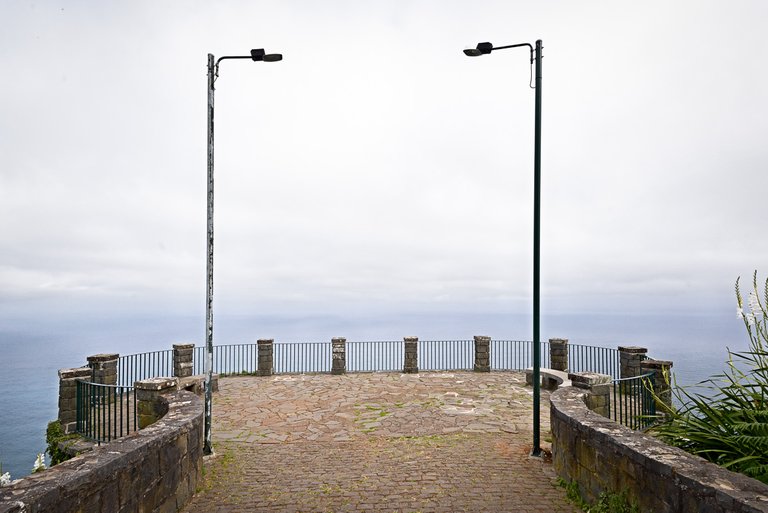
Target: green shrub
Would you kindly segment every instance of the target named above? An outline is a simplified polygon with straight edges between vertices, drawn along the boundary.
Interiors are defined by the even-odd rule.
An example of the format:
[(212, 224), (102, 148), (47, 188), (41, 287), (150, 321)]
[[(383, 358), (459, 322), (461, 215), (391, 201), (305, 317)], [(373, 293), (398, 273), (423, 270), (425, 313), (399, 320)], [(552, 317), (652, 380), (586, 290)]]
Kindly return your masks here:
[(58, 464), (72, 457), (60, 448), (60, 442), (72, 441), (69, 443), (73, 443), (80, 438), (78, 434), (64, 434), (61, 424), (58, 420), (49, 422), (46, 431), (47, 452), (51, 458), (51, 466)]
[(764, 285), (761, 298), (756, 271), (753, 276), (752, 289), (748, 295), (746, 311), (738, 280), (736, 281), (737, 313), (744, 323), (750, 340), (749, 350), (742, 352), (728, 351), (729, 359), (724, 373), (712, 377), (696, 386), (697, 390), (675, 386), (674, 393), (681, 408), (668, 411), (667, 421), (652, 428), (652, 433), (671, 445), (676, 446), (736, 472), (743, 473), (768, 484), (768, 311), (768, 278)]

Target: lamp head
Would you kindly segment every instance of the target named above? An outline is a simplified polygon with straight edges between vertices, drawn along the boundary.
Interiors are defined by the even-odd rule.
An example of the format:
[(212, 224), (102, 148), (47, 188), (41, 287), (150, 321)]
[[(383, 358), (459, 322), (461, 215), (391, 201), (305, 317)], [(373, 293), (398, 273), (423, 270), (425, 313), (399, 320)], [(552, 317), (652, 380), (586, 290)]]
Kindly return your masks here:
[(252, 49), (250, 52), (252, 60), (255, 61), (260, 61), (264, 60), (265, 53), (265, 49)]
[(482, 42), (477, 45), (475, 49), (465, 49), (464, 52), (465, 55), (473, 57), (491, 53), (493, 47), (492, 43), (488, 42)]
[(282, 60), (282, 54), (265, 54), (265, 49), (252, 49), (250, 52), (253, 61), (276, 62)]

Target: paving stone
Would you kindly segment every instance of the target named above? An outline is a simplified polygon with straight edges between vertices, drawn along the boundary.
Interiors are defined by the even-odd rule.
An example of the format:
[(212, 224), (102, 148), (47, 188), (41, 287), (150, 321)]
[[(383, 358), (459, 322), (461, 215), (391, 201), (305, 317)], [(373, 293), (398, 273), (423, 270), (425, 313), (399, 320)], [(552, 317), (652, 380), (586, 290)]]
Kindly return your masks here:
[[(547, 459), (530, 458), (532, 393), (522, 373), (453, 373), (388, 374), (382, 373), (221, 378), (213, 406), (213, 442), (217, 457), (207, 460), (205, 477), (185, 513), (361, 511), (384, 512), (507, 512), (540, 511), (573, 513), (577, 511), (565, 498), (564, 490), (554, 485), (554, 471)], [(548, 394), (542, 390), (542, 439), (548, 433)]]

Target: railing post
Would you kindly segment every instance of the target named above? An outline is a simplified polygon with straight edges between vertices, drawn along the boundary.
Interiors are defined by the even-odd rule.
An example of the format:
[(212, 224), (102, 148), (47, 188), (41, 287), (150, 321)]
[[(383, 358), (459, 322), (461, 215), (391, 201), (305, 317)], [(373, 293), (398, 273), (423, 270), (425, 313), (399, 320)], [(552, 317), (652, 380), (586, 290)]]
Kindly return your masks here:
[(673, 361), (663, 360), (659, 360), (647, 359), (642, 362), (642, 374), (654, 372), (651, 382), (653, 392), (656, 398), (657, 412), (668, 412), (672, 406), (672, 396), (670, 382), (670, 370), (673, 365)]
[(343, 375), (346, 371), (346, 338), (342, 337), (334, 337), (331, 342), (332, 344), (332, 360), (331, 375)]
[(418, 337), (414, 336), (404, 337), (404, 362), (403, 373), (418, 373)]
[(258, 351), (258, 367), (257, 376), (269, 376), (273, 375), (273, 347), (274, 339), (260, 339), (257, 341)]
[(490, 372), (490, 347), (491, 337), (487, 336), (474, 336), (474, 372)]
[(155, 422), (166, 413), (164, 403), (160, 400), (160, 396), (177, 391), (177, 378), (162, 377), (138, 381), (134, 384), (137, 403), (139, 429), (143, 429)]
[(568, 339), (551, 338), (549, 339), (550, 351), (550, 365), (552, 369), (565, 372), (569, 371), (568, 348)]
[(647, 353), (647, 348), (635, 346), (620, 346), (618, 347), (620, 358), (620, 376), (622, 379), (641, 375), (642, 373), (641, 363), (646, 359)]
[(571, 381), (573, 386), (587, 391), (585, 402), (589, 410), (606, 417), (610, 417), (610, 383), (612, 379), (610, 375), (588, 372), (580, 372), (576, 373), (569, 373), (568, 376)]
[[(103, 353), (87, 357), (88, 366), (91, 370), (91, 382), (96, 384), (113, 385), (117, 385), (117, 366), (119, 354), (113, 353)], [(103, 404), (107, 404), (111, 402), (111, 394), (105, 393), (100, 393), (91, 400)]]
[(117, 365), (119, 354), (113, 353), (108, 354), (98, 354), (87, 357), (88, 367), (92, 370), (91, 380), (93, 383), (109, 385), (117, 385)]
[(91, 376), (91, 371), (90, 367), (79, 367), (81, 368), (62, 369), (58, 370), (59, 384), (58, 413), (58, 419), (65, 435), (77, 431), (77, 380), (89, 380)]
[(180, 378), (190, 377), (193, 373), (193, 356), (195, 345), (193, 344), (173, 344), (173, 362), (174, 376)]

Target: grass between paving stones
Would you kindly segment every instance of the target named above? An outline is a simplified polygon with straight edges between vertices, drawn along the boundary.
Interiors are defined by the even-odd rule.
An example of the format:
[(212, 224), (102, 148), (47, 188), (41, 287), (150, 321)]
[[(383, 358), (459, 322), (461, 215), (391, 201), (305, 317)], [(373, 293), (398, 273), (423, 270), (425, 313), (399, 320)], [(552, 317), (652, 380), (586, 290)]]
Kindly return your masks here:
[(464, 433), (455, 433), (447, 435), (439, 434), (416, 436), (409, 436), (393, 437), (388, 439), (396, 443), (401, 442), (413, 444), (415, 446), (442, 447), (454, 445), (470, 437)]
[(391, 413), (383, 407), (376, 404), (355, 404), (354, 422), (360, 429), (362, 433), (367, 434), (374, 432), (377, 429), (379, 421), (391, 414)]
[(204, 461), (202, 471), (203, 480), (196, 488), (195, 493), (205, 493), (210, 491), (213, 487), (215, 482), (219, 481), (223, 474), (226, 474), (235, 461), (234, 452), (233, 448), (221, 443), (218, 448), (218, 454), (214, 457), (215, 461), (211, 460)]
[[(365, 434), (373, 433), (378, 427), (378, 422), (392, 414), (386, 407), (376, 403), (368, 404), (355, 403), (353, 406), (355, 410), (354, 415), (354, 421), (360, 428), (361, 432)], [(443, 407), (446, 403), (440, 399), (432, 397), (423, 401), (415, 403), (408, 403), (398, 402), (391, 405), (397, 409), (401, 409), (410, 406), (427, 409), (438, 409)]]

